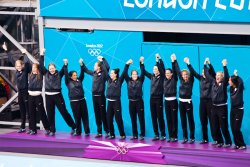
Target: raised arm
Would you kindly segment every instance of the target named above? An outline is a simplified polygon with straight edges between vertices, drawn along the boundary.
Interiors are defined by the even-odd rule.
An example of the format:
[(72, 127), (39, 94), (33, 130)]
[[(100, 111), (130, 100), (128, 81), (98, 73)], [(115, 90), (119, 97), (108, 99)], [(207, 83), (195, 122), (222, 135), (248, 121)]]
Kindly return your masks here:
[(132, 62), (132, 59), (130, 63), (130, 59), (125, 65), (124, 69), (120, 77), (119, 78), (119, 79), (122, 84), (125, 78), (125, 76), (128, 71), (129, 66)]
[(64, 66), (62, 66), (61, 71), (60, 69), (59, 73), (61, 79), (64, 75)]
[(106, 68), (107, 71), (111, 70), (110, 69), (110, 67), (107, 61), (104, 57), (102, 57), (103, 67)]
[(13, 66), (15, 66), (15, 60), (14, 60), (12, 55), (8, 52), (8, 49), (5, 41), (2, 46), (1, 46), (6, 53), (8, 57), (8, 62)]
[(84, 70), (83, 63), (83, 59), (80, 59), (79, 62), (81, 70), (80, 75), (78, 79), (82, 82), (84, 78)]
[(13, 57), (10, 53), (7, 53), (8, 58), (8, 62), (13, 66), (15, 66), (15, 61)]
[(132, 60), (131, 59), (126, 63), (127, 67), (128, 68), (124, 68), (124, 77), (127, 83), (130, 79), (128, 74), (128, 70), (131, 63), (132, 65)]
[(211, 63), (207, 64), (209, 65), (209, 69), (211, 76), (215, 78), (216, 77), (216, 73), (214, 69), (214, 68)]
[(175, 62), (172, 62), (172, 68), (173, 76), (176, 81), (178, 81), (178, 77), (175, 67)]
[(177, 74), (177, 75), (181, 81), (182, 77), (182, 76), (180, 68), (178, 63), (176, 59), (174, 63), (175, 70)]
[(139, 78), (142, 83), (144, 82), (145, 76), (145, 70), (144, 61), (144, 57), (141, 57), (140, 60), (140, 65), (141, 73), (140, 78)]
[[(27, 56), (25, 54), (24, 59), (24, 70), (26, 73), (30, 73), (32, 69), (31, 64)], [(27, 61), (27, 59), (28, 59), (28, 60)]]
[(190, 76), (189, 80), (193, 83), (194, 81), (194, 77), (193, 73), (190, 72)]
[(176, 55), (174, 54), (171, 55), (172, 66), (173, 70), (177, 73), (176, 74), (180, 79), (181, 80), (182, 79), (182, 75), (177, 61), (176, 59)]
[(211, 75), (209, 72), (209, 69), (205, 63), (204, 66), (204, 72), (206, 79), (207, 79), (211, 82), (214, 82), (215, 80), (216, 79), (212, 76)]
[(244, 83), (241, 77), (238, 76), (238, 70), (235, 69), (234, 72), (234, 76), (236, 76), (238, 81), (238, 89), (241, 91), (245, 90), (244, 89)]
[(227, 66), (227, 61), (225, 58), (222, 62), (224, 71), (224, 76), (223, 83), (226, 87), (229, 83), (228, 84), (229, 79), (229, 74)]
[(45, 75), (48, 71), (44, 65), (44, 57), (42, 54), (39, 59), (39, 65), (40, 71), (42, 75)]
[(191, 64), (187, 64), (189, 70), (191, 75), (192, 75), (197, 79), (199, 80), (203, 77), (197, 73), (194, 69)]
[(102, 63), (107, 63), (106, 59), (102, 58), (104, 57), (98, 56), (98, 59), (102, 65), (102, 69), (104, 76), (105, 74), (105, 79), (108, 80), (110, 79), (110, 77), (108, 73), (108, 70), (110, 70), (104, 67), (106, 66)]
[(68, 85), (70, 81), (68, 70), (68, 60), (66, 59), (64, 59), (64, 64), (63, 69), (64, 67), (65, 80), (65, 84)]
[(157, 66), (159, 70), (161, 77), (164, 77), (165, 75), (165, 67), (163, 62), (161, 58), (160, 57), (158, 63), (157, 61)]
[(200, 75), (195, 71), (190, 63), (190, 61), (188, 57), (187, 57), (185, 58), (184, 59), (185, 64), (186, 63), (188, 68), (190, 72), (190, 77), (192, 77), (190, 78), (195, 77), (199, 80), (203, 77)]
[(146, 77), (150, 79), (152, 78), (152, 74), (150, 73), (144, 68), (144, 72)]
[(85, 73), (86, 73), (92, 76), (94, 75), (94, 71), (93, 70), (89, 70), (87, 67), (84, 62), (83, 62), (82, 66)]
[(238, 82), (239, 86), (238, 84), (238, 89), (243, 91), (244, 89), (244, 83), (241, 77), (238, 76)]

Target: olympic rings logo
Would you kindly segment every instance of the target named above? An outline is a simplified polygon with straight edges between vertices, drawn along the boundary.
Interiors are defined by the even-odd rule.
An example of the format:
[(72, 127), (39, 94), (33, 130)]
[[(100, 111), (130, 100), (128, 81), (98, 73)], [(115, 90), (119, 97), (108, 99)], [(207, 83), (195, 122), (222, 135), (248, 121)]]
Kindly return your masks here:
[(125, 146), (116, 146), (116, 150), (118, 154), (123, 154), (123, 155), (128, 153), (129, 149)]
[(91, 56), (98, 56), (103, 52), (99, 49), (90, 48), (89, 47), (88, 52)]

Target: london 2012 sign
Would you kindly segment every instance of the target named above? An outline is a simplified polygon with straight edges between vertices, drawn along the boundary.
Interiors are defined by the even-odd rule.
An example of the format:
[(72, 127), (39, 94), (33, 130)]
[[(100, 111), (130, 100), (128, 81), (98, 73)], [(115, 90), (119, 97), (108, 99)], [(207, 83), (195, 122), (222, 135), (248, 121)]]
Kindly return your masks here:
[[(156, 6), (159, 8), (171, 8), (175, 9), (178, 6), (183, 9), (197, 9), (197, 6), (200, 4), (204, 10), (207, 9), (208, 0), (124, 0), (124, 4), (123, 2), (124, 7), (133, 8), (137, 7), (140, 8), (152, 8)], [(231, 2), (230, 3), (226, 5), (226, 4), (221, 1), (223, 0), (215, 0), (214, 3), (215, 8), (226, 10), (229, 8), (231, 8), (237, 10), (242, 10), (246, 8), (249, 10), (250, 10), (250, 1), (248, 0), (226, 0)]]

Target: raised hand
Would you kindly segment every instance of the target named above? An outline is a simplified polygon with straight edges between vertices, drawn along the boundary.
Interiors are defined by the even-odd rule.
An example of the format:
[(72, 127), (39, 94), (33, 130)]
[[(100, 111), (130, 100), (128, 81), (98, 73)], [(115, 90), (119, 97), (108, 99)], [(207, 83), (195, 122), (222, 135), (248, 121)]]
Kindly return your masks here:
[(21, 53), (23, 54), (27, 53), (27, 50), (25, 49), (21, 49)]
[(68, 65), (68, 59), (63, 59), (64, 63), (64, 65)]
[(171, 60), (173, 63), (176, 59), (176, 55), (173, 53), (171, 56)]
[(103, 60), (103, 56), (99, 56), (97, 57), (98, 61), (102, 62)]
[(129, 65), (133, 63), (133, 61), (134, 60), (130, 59), (125, 63)]
[(142, 55), (140, 58), (140, 61), (143, 65), (144, 61), (144, 57)]
[(238, 70), (236, 68), (234, 71), (234, 75), (237, 76), (238, 76)]
[(156, 62), (158, 62), (161, 57), (160, 57), (159, 53), (157, 53), (155, 54)]
[(82, 67), (83, 63), (83, 59), (81, 57), (79, 60), (79, 63)]
[(211, 63), (209, 58), (206, 58), (207, 65), (208, 64), (210, 64)]
[(45, 48), (41, 48), (40, 51), (40, 55), (44, 55), (46, 50)]
[(5, 41), (2, 46), (2, 47), (6, 52), (8, 49)]
[(223, 59), (222, 62), (223, 66), (227, 66), (228, 63), (226, 59)]
[(190, 63), (190, 61), (188, 57), (185, 57), (184, 60), (185, 63), (189, 65)]

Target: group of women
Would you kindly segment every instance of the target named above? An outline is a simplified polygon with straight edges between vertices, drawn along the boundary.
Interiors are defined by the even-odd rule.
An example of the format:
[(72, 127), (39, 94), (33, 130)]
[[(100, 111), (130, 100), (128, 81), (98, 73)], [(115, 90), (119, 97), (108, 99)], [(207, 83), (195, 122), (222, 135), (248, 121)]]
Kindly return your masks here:
[[(86, 137), (90, 134), (88, 111), (82, 83), (85, 73), (92, 75), (92, 96), (97, 129), (96, 138), (102, 137), (103, 128), (105, 133), (105, 138), (114, 139), (115, 135), (113, 120), (115, 118), (120, 134), (120, 140), (126, 139), (122, 116), (121, 91), (122, 83), (126, 80), (129, 104), (129, 109), (132, 125), (132, 140), (138, 139), (143, 140), (145, 136), (144, 101), (143, 100), (143, 84), (146, 76), (150, 81), (150, 108), (154, 133), (153, 141), (160, 140), (166, 140), (169, 142), (177, 142), (178, 138), (177, 134), (178, 130), (178, 108), (180, 111), (180, 115), (183, 134), (183, 144), (189, 142), (191, 144), (195, 142), (195, 125), (193, 113), (192, 92), (193, 84), (196, 77), (200, 84), (200, 118), (202, 129), (202, 139), (201, 144), (208, 144), (208, 120), (210, 124), (211, 133), (214, 143), (217, 147), (230, 147), (232, 143), (228, 128), (228, 119), (227, 88), (230, 84), (230, 96), (231, 102), (230, 123), (235, 144), (235, 149), (247, 149), (241, 131), (241, 127), (244, 109), (243, 95), (244, 85), (242, 80), (238, 75), (236, 70), (230, 78), (228, 72), (226, 59), (222, 61), (224, 72), (215, 72), (208, 58), (204, 61), (204, 68), (201, 75), (196, 72), (190, 63), (189, 58), (184, 59), (188, 69), (180, 70), (175, 54), (171, 55), (172, 67), (166, 69), (160, 55), (156, 53), (156, 64), (153, 68), (153, 73), (148, 72), (144, 66), (144, 58), (140, 57), (140, 66), (141, 72), (139, 76), (137, 71), (132, 69), (130, 77), (128, 71), (129, 67), (133, 62), (131, 59), (126, 62), (123, 72), (119, 76), (119, 69), (114, 69), (109, 72), (110, 66), (104, 57), (98, 56), (98, 60), (94, 66), (94, 70), (89, 70), (82, 59), (79, 60), (81, 71), (79, 77), (76, 71), (72, 71), (68, 72), (68, 60), (64, 59), (64, 64), (61, 70), (57, 71), (54, 64), (49, 64), (47, 70), (44, 66), (44, 50), (42, 50), (39, 64), (30, 64), (23, 50), (23, 60), (14, 61), (10, 54), (8, 59), (15, 65), (18, 91), (18, 100), (20, 108), (22, 121), (19, 133), (25, 132), (26, 112), (29, 116), (29, 134), (34, 135), (37, 133), (36, 126), (36, 113), (39, 113), (41, 119), (47, 135), (54, 136), (56, 131), (55, 124), (55, 107), (57, 107), (68, 126), (72, 128), (72, 135), (77, 136), (82, 134), (82, 121)], [(73, 112), (74, 121), (67, 110), (61, 90), (61, 82), (63, 75), (65, 78), (65, 83), (68, 89), (68, 94), (71, 108)], [(45, 78), (45, 99), (47, 115), (44, 107), (42, 94), (43, 82), (43, 78)], [(169, 139), (166, 138), (163, 103), (165, 108)], [(179, 90), (179, 98), (177, 98), (177, 87), (178, 79), (180, 83)], [(137, 121), (137, 117), (139, 118), (140, 128), (140, 134), (138, 134)], [(188, 141), (188, 132), (187, 123), (189, 124), (190, 136)], [(106, 99), (107, 101), (107, 112), (106, 109)]]

